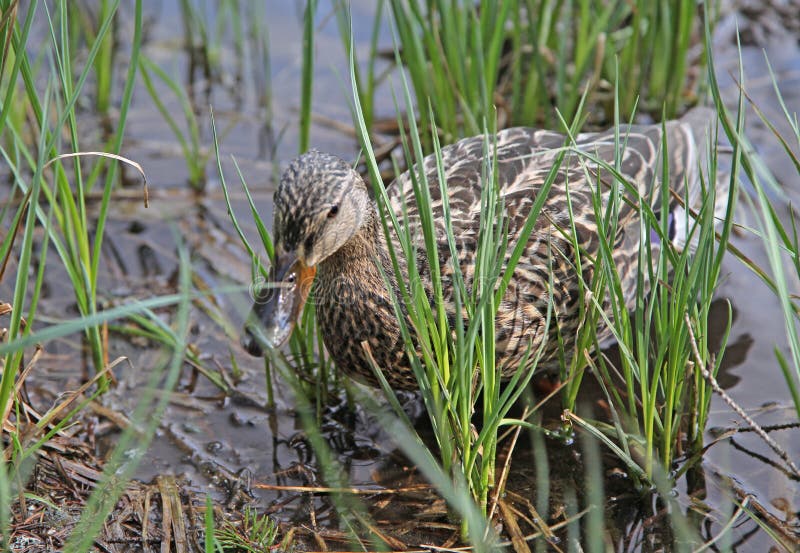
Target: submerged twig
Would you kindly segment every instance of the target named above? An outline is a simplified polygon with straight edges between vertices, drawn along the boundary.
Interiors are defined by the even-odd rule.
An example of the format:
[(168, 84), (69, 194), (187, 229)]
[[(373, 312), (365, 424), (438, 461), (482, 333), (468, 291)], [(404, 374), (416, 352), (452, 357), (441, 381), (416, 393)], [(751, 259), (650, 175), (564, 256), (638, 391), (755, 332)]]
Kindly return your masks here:
[(800, 470), (797, 466), (791, 459), (786, 451), (765, 432), (761, 426), (744, 411), (721, 387), (715, 378), (702, 361), (688, 314), (685, 314), (684, 318), (686, 323), (690, 339), (692, 350), (698, 367), (705, 380), (708, 382), (714, 392), (721, 396), (727, 405), (736, 412), (767, 445), (786, 463), (789, 468), (796, 476), (800, 477)]
[(515, 553), (531, 553), (531, 550), (526, 541), (512, 510), (505, 501), (499, 500), (497, 503), (503, 516), (503, 519), (508, 533), (511, 539), (512, 546)]
[(772, 513), (754, 496), (748, 493), (739, 486), (734, 479), (729, 478), (728, 481), (731, 490), (734, 494), (739, 502), (739, 508), (745, 511), (751, 518), (758, 517), (762, 520), (778, 533), (782, 537), (790, 542), (789, 544), (774, 540), (787, 551), (791, 551), (790, 546), (794, 548), (800, 544), (800, 538), (793, 531), (788, 522), (778, 518)]

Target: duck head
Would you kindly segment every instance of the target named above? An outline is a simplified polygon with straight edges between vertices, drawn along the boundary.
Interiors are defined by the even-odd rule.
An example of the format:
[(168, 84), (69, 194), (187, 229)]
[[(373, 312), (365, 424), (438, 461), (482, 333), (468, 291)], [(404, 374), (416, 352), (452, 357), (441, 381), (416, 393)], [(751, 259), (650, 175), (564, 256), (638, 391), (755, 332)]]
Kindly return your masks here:
[(241, 344), (253, 355), (262, 356), (264, 347), (277, 348), (288, 339), (307, 299), (319, 264), (338, 250), (354, 236), (366, 221), (370, 208), (370, 200), (364, 180), (344, 160), (332, 155), (312, 150), (292, 161), (283, 174), (274, 196), (273, 240), (275, 247), (275, 262), (271, 268), (269, 282), (254, 293), (254, 305), (245, 325), (245, 333)]

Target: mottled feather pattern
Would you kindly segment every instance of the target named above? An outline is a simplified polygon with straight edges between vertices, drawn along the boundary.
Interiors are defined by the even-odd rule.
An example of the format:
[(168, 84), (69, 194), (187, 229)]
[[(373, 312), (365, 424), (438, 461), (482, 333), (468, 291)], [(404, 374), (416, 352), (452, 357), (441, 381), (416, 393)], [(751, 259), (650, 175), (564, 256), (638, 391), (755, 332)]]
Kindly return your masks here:
[[(598, 186), (605, 206), (615, 185), (628, 203), (621, 203), (614, 256), (624, 289), (635, 290), (640, 232), (637, 198), (615, 180), (612, 174), (591, 161), (592, 156), (614, 167), (616, 147), (614, 131), (578, 134), (572, 144), (556, 132), (526, 128), (505, 129), (488, 140), (488, 155), (493, 156), (501, 198), (507, 217), (510, 255), (538, 194), (559, 154), (566, 148), (565, 156), (498, 312), (496, 330), (498, 359), (505, 377), (525, 368), (519, 365), (527, 351), (534, 351), (546, 340), (540, 365), (548, 370), (558, 366), (559, 335), (567, 353), (571, 352), (579, 324), (581, 279), (591, 284), (594, 260), (599, 248), (593, 198)], [(406, 356), (398, 321), (380, 269), (389, 277), (396, 297), (400, 295), (384, 237), (373, 203), (356, 235), (319, 263), (314, 290), (319, 321), (326, 347), (340, 369), (374, 386), (377, 382), (360, 342), (367, 342), (375, 361), (394, 388), (413, 389), (417, 384)], [(435, 220), (439, 259), (445, 285), (445, 310), (454, 321), (452, 270), (458, 265), (469, 289), (472, 283), (481, 212), (481, 181), (487, 137), (479, 136), (462, 140), (441, 150), (451, 220), (444, 221), (435, 155), (426, 157), (420, 165), (428, 180)], [(696, 186), (696, 149), (691, 129), (678, 121), (659, 126), (623, 126), (619, 130), (621, 172), (655, 210), (660, 206), (663, 131), (668, 145), (668, 170), (670, 187), (681, 197), (685, 186)], [(283, 194), (276, 193), (276, 235), (282, 233), (283, 241), (299, 243), (308, 238), (304, 220), (319, 210), (308, 201), (318, 201), (322, 193), (308, 195), (299, 181), (338, 190), (331, 182), (352, 179), (352, 186), (365, 186), (346, 165), (321, 154), (322, 160), (296, 164), (282, 180)], [(429, 298), (433, 297), (411, 177), (407, 171), (387, 188), (391, 208), (402, 223), (405, 212), (417, 250), (416, 260)], [(453, 263), (444, 225), (450, 224), (457, 241), (457, 263)], [(577, 258), (572, 238), (572, 226), (581, 256)], [(609, 338), (608, 329), (600, 329), (599, 339)], [(552, 313), (550, 326), (545, 328), (548, 310)], [(580, 258), (582, 275), (575, 269)], [(408, 273), (403, 259), (401, 272)]]
[[(495, 156), (501, 194), (508, 216), (510, 248), (514, 246), (514, 237), (522, 230), (539, 189), (544, 183), (561, 150), (568, 150), (500, 308), (496, 328), (499, 351), (507, 377), (519, 369), (518, 364), (530, 347), (535, 352), (546, 335), (548, 340), (542, 356), (544, 368), (554, 369), (557, 363), (558, 331), (568, 348), (573, 340), (578, 326), (580, 276), (576, 273), (567, 195), (568, 187), (578, 245), (584, 253), (582, 280), (591, 284), (593, 266), (591, 261), (599, 246), (593, 203), (594, 188), (598, 183), (605, 188), (602, 200), (607, 201), (615, 178), (577, 150), (615, 166), (616, 141), (614, 131), (579, 134), (572, 145), (562, 135), (551, 131), (522, 128), (501, 131), (488, 145), (489, 156)], [(480, 178), (487, 144), (484, 136), (463, 140), (442, 150), (451, 216), (449, 221), (458, 244), (459, 264), (468, 287), (471, 283), (473, 256), (477, 245), (481, 204)], [(660, 126), (633, 126), (620, 128), (620, 171), (652, 205), (660, 201), (662, 130)], [(614, 257), (624, 287), (632, 290), (635, 285), (640, 232), (636, 208), (623, 204), (619, 214), (619, 229)], [(672, 188), (678, 195), (682, 195), (687, 168), (694, 167), (693, 144), (689, 129), (676, 122), (666, 124), (670, 164), (668, 170)], [(413, 232), (421, 244), (421, 231), (413, 230), (419, 223), (410, 175), (405, 173), (388, 189), (395, 213), (402, 221), (403, 203)], [(428, 176), (434, 210), (442, 210), (435, 158), (431, 155), (423, 161), (423, 170)], [(437, 215), (440, 263), (445, 269), (451, 262), (444, 221), (439, 211)], [(543, 332), (549, 306), (551, 323), (547, 333)], [(599, 331), (600, 341), (609, 337), (608, 328)]]

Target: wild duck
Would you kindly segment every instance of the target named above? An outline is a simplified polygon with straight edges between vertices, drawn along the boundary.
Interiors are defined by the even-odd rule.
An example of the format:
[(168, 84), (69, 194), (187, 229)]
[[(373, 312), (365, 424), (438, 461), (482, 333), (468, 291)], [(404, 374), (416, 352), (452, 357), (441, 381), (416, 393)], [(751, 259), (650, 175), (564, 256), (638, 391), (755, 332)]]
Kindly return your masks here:
[[(274, 196), (274, 241), (276, 257), (270, 276), (277, 286), (258, 296), (246, 325), (243, 346), (253, 355), (262, 355), (264, 347), (277, 347), (288, 338), (312, 286), (316, 312), (325, 347), (340, 370), (369, 385), (378, 384), (361, 342), (369, 343), (371, 354), (394, 389), (416, 389), (417, 383), (406, 355), (400, 329), (383, 274), (388, 275), (397, 298), (400, 294), (382, 227), (368, 185), (349, 163), (332, 155), (312, 150), (293, 160), (282, 175)], [(539, 367), (557, 367), (559, 347), (570, 352), (579, 323), (579, 281), (590, 282), (599, 245), (593, 198), (598, 187), (603, 203), (608, 201), (612, 187), (619, 186), (612, 175), (587, 159), (591, 156), (615, 165), (615, 130), (577, 135), (564, 158), (498, 311), (496, 326), (498, 364), (506, 377), (515, 373), (529, 348), (537, 349), (545, 341)], [(678, 197), (691, 197), (699, 192), (698, 144), (714, 113), (709, 110), (695, 111), (692, 123), (674, 120), (663, 125), (632, 125), (619, 128), (621, 173), (657, 211), (661, 201), (662, 143), (667, 143), (669, 185)], [(435, 156), (426, 156), (420, 167), (428, 176), (439, 238), (439, 254), (444, 287), (452, 287), (453, 266), (443, 228), (449, 222), (458, 238), (458, 265), (470, 286), (481, 208), (481, 182), (485, 137), (477, 135), (441, 149), (451, 218), (444, 222)], [(567, 140), (563, 134), (530, 128), (511, 128), (499, 132), (489, 154), (494, 156), (500, 193), (507, 215), (509, 244), (512, 249), (542, 185)], [(641, 232), (637, 197), (620, 208), (614, 256), (624, 289), (635, 290)], [(404, 203), (412, 221), (416, 221), (411, 177), (407, 171), (386, 188), (400, 222)], [(686, 216), (678, 201), (670, 205), (670, 238), (678, 243), (685, 239)], [(420, 274), (432, 298), (422, 235), (416, 232)], [(571, 229), (576, 233), (583, 275), (577, 274)], [(453, 317), (456, 307), (446, 292), (446, 311)], [(610, 336), (607, 328), (599, 329), (601, 340)], [(570, 226), (568, 202), (575, 220)], [(550, 328), (544, 328), (550, 308)], [(408, 273), (401, 259), (401, 273)]]

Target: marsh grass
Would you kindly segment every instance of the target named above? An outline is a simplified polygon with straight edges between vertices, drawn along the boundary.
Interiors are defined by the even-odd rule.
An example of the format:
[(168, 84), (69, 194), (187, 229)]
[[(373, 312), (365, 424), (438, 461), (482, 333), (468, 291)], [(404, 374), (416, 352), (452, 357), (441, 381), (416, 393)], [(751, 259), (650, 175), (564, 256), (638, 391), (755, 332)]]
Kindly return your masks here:
[[(363, 70), (357, 61), (354, 66), (354, 81), (360, 98), (366, 126), (371, 129), (374, 121), (374, 110), (375, 90), (380, 81), (385, 75), (376, 73), (380, 53), (378, 47), (381, 28), (384, 18), (386, 0), (378, 0), (375, 5), (375, 11), (372, 24), (368, 51), (366, 57), (366, 66)], [(344, 0), (335, 0), (334, 6), (340, 37), (349, 56), (352, 43), (351, 13), (349, 3)]]
[[(184, 34), (184, 46), (188, 54), (189, 72), (190, 97), (196, 101), (194, 84), (198, 82), (204, 83), (203, 89), (206, 93), (210, 92), (214, 75), (218, 74), (222, 57), (221, 53), (224, 30), (228, 17), (232, 18), (234, 28), (241, 22), (238, 16), (238, 6), (230, 0), (221, 0), (212, 9), (208, 3), (191, 0), (180, 0), (179, 5)], [(200, 72), (200, 79), (195, 75)], [(241, 40), (241, 32), (237, 37)], [(237, 49), (239, 44), (237, 39)]]
[(267, 20), (267, 6), (261, 3), (256, 3), (251, 6), (252, 10), (248, 15), (247, 33), (249, 40), (245, 44), (249, 45), (248, 51), (252, 61), (253, 81), (258, 104), (266, 124), (265, 129), (267, 138), (265, 152), (266, 158), (274, 164), (273, 178), (278, 179), (278, 165), (276, 159), (278, 146), (285, 128), (276, 130), (273, 103), (273, 82), (269, 29), (266, 24)]
[[(188, 185), (195, 190), (203, 190), (206, 183), (206, 167), (211, 152), (202, 146), (200, 128), (194, 108), (188, 95), (180, 83), (162, 68), (143, 56), (140, 61), (140, 73), (144, 84), (155, 106), (172, 131), (180, 146), (188, 172)], [(155, 75), (172, 93), (179, 103), (184, 117), (185, 129), (178, 123), (172, 115), (170, 110), (161, 98), (162, 92), (157, 87), (150, 73)]]
[(731, 113), (724, 104), (716, 81), (713, 77), (713, 57), (709, 57), (709, 71), (712, 76), (711, 89), (725, 133), (740, 153), (741, 161), (737, 168), (745, 174), (752, 185), (753, 194), (743, 195), (749, 209), (755, 215), (756, 225), (748, 230), (762, 239), (769, 264), (769, 273), (764, 269), (754, 271), (773, 292), (778, 299), (786, 331), (786, 344), (789, 350), (788, 359), (779, 346), (775, 346), (776, 361), (784, 375), (799, 420), (800, 420), (800, 310), (797, 292), (792, 290), (790, 282), (800, 282), (800, 242), (794, 205), (789, 204), (788, 216), (782, 215), (769, 198), (777, 193), (779, 198), (786, 199), (780, 184), (745, 135), (742, 120), (746, 103), (750, 104), (759, 118), (775, 137), (800, 176), (800, 163), (794, 148), (800, 144), (800, 128), (796, 113), (790, 112), (786, 105), (777, 80), (770, 65), (769, 59), (765, 57), (777, 101), (794, 136), (784, 137), (778, 130), (775, 123), (767, 119), (760, 107), (748, 97), (740, 46), (740, 52), (738, 81), (741, 85), (737, 113)]
[[(205, 117), (207, 107), (211, 99), (212, 85), (226, 85), (227, 66), (232, 65), (229, 91), (238, 106), (242, 104), (244, 95), (241, 85), (244, 81), (244, 67), (248, 54), (264, 66), (265, 76), (256, 85), (256, 91), (269, 123), (273, 117), (270, 94), (270, 66), (267, 29), (263, 24), (267, 12), (265, 6), (260, 4), (241, 4), (232, 0), (222, 0), (211, 9), (207, 3), (181, 0), (179, 6), (183, 27), (189, 74), (185, 84), (180, 80), (177, 66), (167, 70), (143, 55), (139, 62), (139, 70), (151, 100), (177, 140), (187, 169), (189, 187), (202, 192), (207, 184), (206, 170), (212, 151), (203, 144), (203, 129), (200, 119)], [(174, 111), (164, 97), (164, 86), (179, 105), (181, 118), (174, 116)], [(233, 130), (237, 122), (234, 118), (220, 133), (223, 137)], [(232, 42), (233, 55), (225, 58), (226, 37)], [(205, 94), (197, 93), (199, 84)], [(248, 35), (252, 46), (248, 51)]]
[(269, 83), (270, 75), (268, 44), (269, 35), (267, 26), (270, 4), (261, 2), (241, 2), (237, 0), (221, 0), (212, 3), (202, 0), (180, 0), (178, 4), (183, 28), (183, 45), (188, 66), (186, 93), (198, 117), (212, 100), (213, 92), (219, 88), (225, 88), (233, 99), (237, 109), (243, 106), (246, 96), (245, 89), (242, 85), (246, 80), (246, 70), (257, 70), (256, 65), (263, 62), (265, 72), (258, 76), (267, 79), (255, 84), (255, 95), (261, 99), (270, 97)]
[[(112, 190), (116, 180), (116, 164), (107, 165), (101, 201), (97, 216), (88, 215), (85, 198), (94, 183), (93, 179), (86, 180), (79, 158), (59, 159), (63, 129), (70, 152), (81, 151), (75, 107), (116, 11), (117, 3), (99, 27), (97, 40), (92, 44), (80, 73), (73, 70), (73, 54), (69, 48), (69, 10), (66, 2), (59, 2), (53, 18), (46, 3), (39, 6), (35, 2), (30, 6), (24, 32), (12, 36), (8, 44), (16, 53), (16, 62), (10, 76), (21, 75), (25, 99), (33, 113), (33, 128), (16, 128), (12, 123), (5, 128), (10, 143), (1, 152), (15, 181), (14, 187), (28, 196), (29, 206), (22, 238), (12, 318), (9, 336), (12, 340), (26, 331), (21, 325), (25, 300), (28, 291), (27, 269), (31, 266), (34, 228), (39, 224), (47, 230), (49, 243), (54, 248), (68, 275), (81, 315), (90, 316), (97, 310), (97, 284), (105, 223), (109, 210)], [(36, 14), (46, 19), (50, 42), (51, 73), (43, 97), (34, 85), (38, 78), (24, 43)], [(134, 20), (134, 40), (126, 84), (120, 107), (120, 120), (111, 142), (110, 153), (119, 153), (125, 126), (125, 120), (130, 102), (141, 36), (141, 3), (137, 1)], [(85, 332), (91, 350), (94, 369), (99, 373), (108, 362), (100, 329), (87, 325)], [(22, 355), (18, 352), (6, 358), (0, 397), (0, 408), (8, 405), (11, 382), (21, 366)], [(34, 321), (41, 283), (41, 274), (32, 293), (27, 320)], [(3, 104), (8, 106), (17, 89), (16, 83), (8, 81)], [(99, 175), (99, 168), (106, 165), (106, 159), (96, 158), (93, 175)], [(28, 144), (23, 137), (30, 134), (38, 137), (36, 146)], [(46, 199), (48, 210), (41, 207)]]
[[(726, 197), (718, 198), (715, 185), (717, 172), (716, 137), (712, 126), (704, 144), (697, 145), (707, 153), (697, 160), (701, 191), (699, 201), (687, 196), (676, 199), (687, 207), (686, 227), (689, 247), (675, 249), (669, 241), (667, 214), (669, 204), (675, 201), (664, 186), (656, 210), (641, 200), (619, 172), (619, 158), (613, 167), (588, 155), (588, 163), (611, 172), (639, 205), (640, 223), (639, 274), (632, 312), (627, 310), (626, 293), (612, 255), (618, 209), (623, 198), (613, 198), (608, 206), (602, 206), (596, 198), (595, 216), (606, 223), (599, 228), (608, 230), (599, 234), (600, 248), (595, 264), (597, 275), (593, 283), (584, 283), (584, 298), (590, 298), (589, 316), (581, 331), (580, 345), (567, 371), (568, 385), (564, 403), (568, 412), (574, 412), (584, 363), (591, 366), (607, 396), (611, 413), (611, 423), (593, 422), (591, 426), (613, 436), (622, 449), (616, 451), (636, 476), (653, 484), (657, 463), (664, 474), (671, 470), (679, 452), (701, 450), (711, 393), (710, 385), (695, 364), (701, 364), (715, 375), (723, 356), (727, 330), (720, 350), (714, 356), (707, 343), (709, 314), (733, 220), (732, 214), (737, 190), (736, 182), (732, 181)], [(613, 367), (604, 356), (590, 357), (588, 352), (600, 349), (595, 330), (598, 322), (604, 322), (612, 331), (620, 351), (620, 366)], [(661, 146), (663, 180), (668, 181), (668, 145), (664, 141)], [(617, 124), (618, 152), (627, 140)], [(715, 207), (722, 201), (727, 207), (720, 221)], [(586, 421), (571, 415), (573, 421), (587, 429)], [(606, 300), (611, 308), (607, 316), (602, 308)]]
[[(672, 2), (650, 2), (646, 0), (638, 0), (625, 7), (619, 6), (629, 24), (606, 30), (609, 42), (603, 61), (603, 77), (609, 80), (615, 74), (618, 58), (619, 74), (625, 76), (626, 85), (617, 96), (623, 113), (630, 113), (637, 104), (650, 113), (662, 112), (665, 119), (677, 117), (685, 106), (686, 101), (696, 97), (697, 90), (687, 89), (688, 71), (691, 61), (689, 56), (692, 34), (702, 32), (702, 14), (708, 23), (713, 14), (710, 10), (704, 11), (692, 0), (679, 0)], [(575, 39), (577, 45), (586, 32), (582, 32)], [(585, 2), (579, 2), (582, 11), (586, 13)], [(585, 22), (590, 29), (595, 23)], [(582, 43), (586, 48), (590, 43)]]
[(93, 62), (94, 74), (94, 108), (97, 113), (107, 117), (111, 107), (115, 66), (115, 25), (101, 35), (97, 32), (106, 20), (110, 20), (118, 8), (119, 2), (114, 0), (101, 0), (93, 10), (86, 5), (82, 6), (75, 2), (70, 2), (68, 6), (69, 12), (69, 26), (70, 50), (79, 51), (84, 45), (79, 42), (84, 36), (87, 46), (97, 42), (100, 46)]
[(16, 55), (14, 49), (9, 47), (16, 32), (18, 43), (26, 45), (33, 21), (33, 10), (28, 11), (25, 21), (19, 22), (17, 18), (19, 14), (18, 5), (16, 1), (5, 0), (2, 4), (2, 16), (0, 16), (0, 42), (3, 46), (0, 55), (0, 93), (3, 99), (2, 106), (0, 110), (0, 134), (4, 134), (3, 131), (11, 116), (11, 123), (19, 129), (23, 123), (24, 100), (17, 92), (21, 64), (25, 57)]
[[(416, 265), (417, 253), (416, 238), (405, 207), (401, 218), (394, 213), (384, 188), (370, 142), (356, 83), (354, 53), (350, 48), (354, 104), (353, 111), (359, 138), (367, 163), (396, 281), (400, 284), (400, 297), (394, 293), (389, 275), (384, 274), (401, 330), (408, 358), (418, 382), (439, 449), (438, 459), (444, 473), (450, 475), (456, 487), (463, 483), (484, 516), (489, 512), (492, 492), (498, 495), (496, 465), (499, 436), (508, 427), (523, 423), (506, 416), (524, 390), (535, 371), (518, 371), (505, 386), (501, 386), (500, 367), (496, 366), (495, 323), (500, 303), (563, 157), (559, 157), (545, 182), (515, 243), (509, 242), (505, 212), (492, 159), (494, 132), (483, 131), (485, 164), (482, 168), (481, 217), (472, 284), (469, 288), (459, 266), (452, 267), (454, 291), (444, 291), (436, 235), (437, 231), (427, 174), (412, 167), (410, 175), (431, 277), (432, 299), (426, 294), (427, 289)], [(422, 139), (414, 118), (408, 118), (409, 134), (402, 136), (406, 157), (420, 162), (423, 158)], [(449, 220), (448, 193), (435, 124), (431, 136), (437, 163), (437, 179), (441, 190), (443, 220)], [(400, 419), (404, 419), (403, 411), (383, 375), (381, 367), (374, 365), (375, 374)], [(451, 292), (455, 302), (455, 328), (451, 327), (446, 313), (444, 295)], [(452, 258), (458, 259), (456, 238), (450, 225), (445, 224), (446, 239)], [(409, 87), (403, 76), (402, 92), (408, 114), (413, 103)], [(523, 364), (538, 357), (541, 352), (529, 349)], [(408, 274), (401, 269), (400, 256), (408, 262)], [(480, 403), (479, 422), (474, 417)], [(467, 524), (465, 533), (472, 531)]]
[(317, 9), (317, 0), (306, 0), (305, 5), (303, 19), (302, 52), (302, 64), (301, 97), (299, 131), (299, 153), (303, 153), (308, 150), (310, 142), (311, 114), (312, 103), (314, 60), (314, 53), (315, 17)]
[(403, 65), (407, 68), (419, 107), (421, 134), (427, 152), (431, 151), (432, 112), (436, 114), (436, 122), (448, 144), (458, 137), (483, 134), (485, 122), (495, 120), (494, 91), (499, 78), (506, 23), (519, 13), (519, 2), (487, 2), (479, 8), (475, 5), (460, 5), (456, 2), (435, 2), (426, 4), (413, 0), (409, 2), (392, 0), (390, 4), (398, 39), (398, 47)]
[[(569, 122), (576, 117), (581, 98), (588, 89), (591, 104), (605, 110), (601, 124), (613, 120), (613, 97), (607, 84), (613, 82), (618, 67), (626, 82), (618, 98), (623, 113), (632, 113), (636, 105), (657, 116), (675, 117), (696, 93), (688, 79), (688, 55), (693, 34), (699, 29), (700, 13), (692, 0), (673, 2), (576, 0), (564, 3), (547, 0), (521, 0), (484, 2), (391, 0), (390, 4), (403, 66), (407, 71), (416, 100), (425, 153), (433, 151), (430, 136), (432, 125), (427, 105), (429, 101), (445, 144), (464, 136), (481, 134), (485, 121), (494, 120), (496, 107), (503, 126), (534, 125), (556, 128), (561, 123), (553, 115), (555, 107)], [(365, 119), (369, 124), (372, 88), (359, 86), (360, 101), (366, 108)]]

